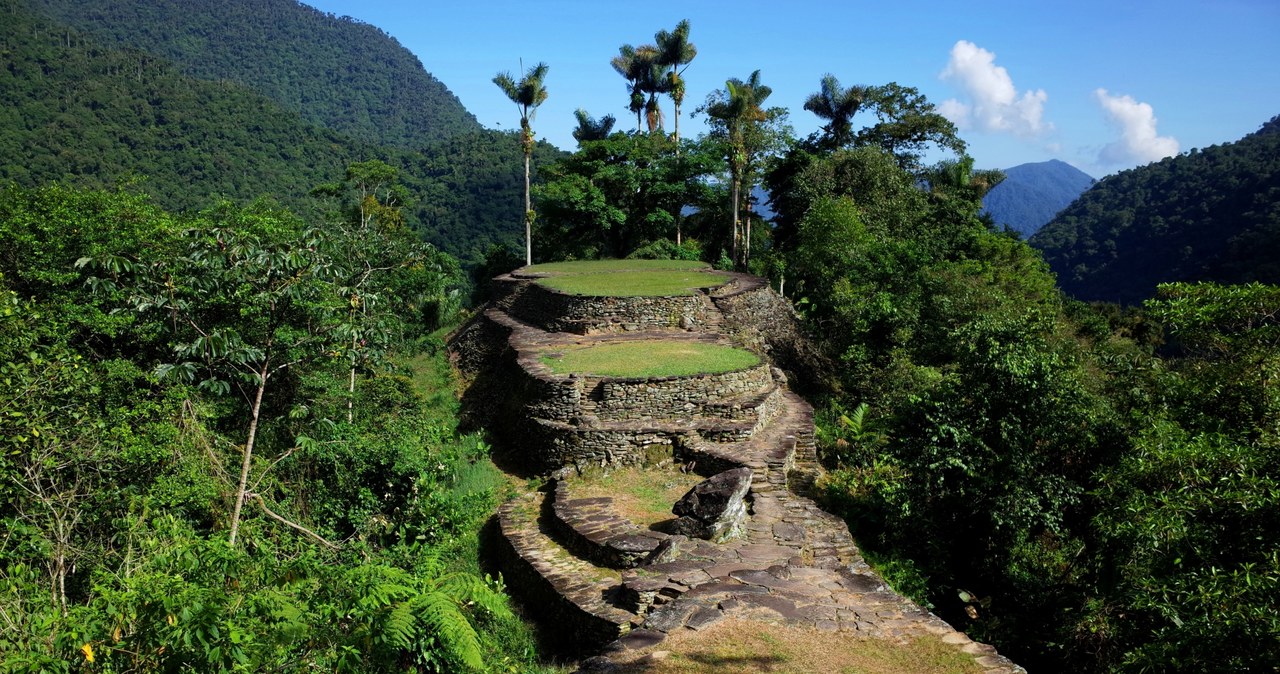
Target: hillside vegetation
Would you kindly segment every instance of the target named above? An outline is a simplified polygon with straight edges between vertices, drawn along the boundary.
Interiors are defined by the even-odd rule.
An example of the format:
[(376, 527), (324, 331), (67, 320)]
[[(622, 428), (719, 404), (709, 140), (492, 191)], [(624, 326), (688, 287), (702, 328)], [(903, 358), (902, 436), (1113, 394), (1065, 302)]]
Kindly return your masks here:
[(508, 609), (501, 585), (479, 569), (478, 531), (500, 498), (501, 480), (479, 435), (460, 435), (448, 367), (429, 332), (453, 315), (457, 264), (404, 229), (390, 204), (322, 229), (270, 204), (217, 205), (193, 217), (168, 213), (136, 193), (48, 187), (31, 190), (9, 186), (0, 194), (0, 488), (0, 668), (7, 672), (281, 671), (300, 668), (335, 672), (478, 671), (487, 663), (538, 672), (531, 636)]
[(1164, 282), (1195, 281), (1280, 283), (1280, 116), (1239, 141), (1211, 146), (1109, 176), (1089, 190), (1030, 240), (1041, 251), (1066, 292), (1076, 298), (1135, 304), (1154, 295), (1157, 284)]
[[(686, 101), (679, 70), (693, 58), (687, 21), (639, 46), (599, 56), (626, 80), (618, 96), (636, 114), (634, 132), (584, 114), (572, 156), (512, 134), (462, 129), (414, 148), (407, 122), (377, 144), (355, 125), (314, 124), (246, 79), (194, 77), (190, 66), (72, 28), (15, 0), (0, 0), (0, 179), (0, 576), (0, 669), (20, 671), (466, 671), (538, 671), (536, 647), (479, 567), (478, 529), (503, 493), (481, 437), (458, 434), (446, 364), (431, 333), (457, 313), (462, 281), (452, 251), (479, 259), (488, 243), (512, 241), (530, 223), (536, 259), (619, 257), (680, 259), (764, 275), (792, 301), (810, 340), (793, 351), (816, 397), (819, 448), (831, 472), (815, 487), (894, 586), (1035, 672), (1272, 671), (1280, 660), (1280, 287), (1280, 119), (1245, 138), (1103, 179), (1032, 240), (1043, 252), (989, 227), (979, 215), (983, 198), (1004, 176), (975, 169), (956, 130), (917, 89), (896, 83), (844, 85), (828, 74), (805, 104), (825, 125), (808, 139), (796, 139), (758, 70), (705, 96), (709, 132), (692, 139), (665, 132), (661, 103)], [(69, 14), (87, 6), (153, 23), (137, 29), (176, 58), (206, 53), (185, 16), (208, 30), (211, 7), (245, 30), (254, 2), (40, 5)], [(272, 0), (268, 22), (342, 22)], [(266, 81), (282, 81), (301, 53), (262, 56)], [(768, 185), (777, 227), (763, 224), (750, 195)], [(524, 148), (544, 178), (523, 206)], [(495, 275), (520, 264), (497, 248), (480, 269)], [(1063, 295), (1068, 294), (1142, 306), (1091, 306)], [(373, 115), (369, 107), (334, 102), (317, 107)]]
[(347, 17), (336, 17), (292, 0), (203, 0), (194, 3), (181, 0), (28, 0), (32, 8), (109, 46), (144, 51), (177, 64), (184, 73), (203, 80), (237, 82), (268, 97), (313, 125), (329, 128), (366, 143), (416, 148), (433, 141), (482, 130), (480, 125), (445, 85), (423, 69), (417, 58), (383, 30)]
[[(0, 177), (31, 188), (54, 180), (98, 189), (134, 179), (165, 208), (180, 211), (202, 208), (214, 197), (245, 201), (269, 195), (292, 209), (313, 216), (324, 214), (325, 204), (309, 193), (312, 188), (342, 180), (346, 165), (376, 158), (400, 169), (401, 180), (415, 197), (405, 210), (407, 221), (425, 239), (468, 260), (477, 260), (490, 244), (513, 240), (520, 227), (520, 146), (512, 134), (485, 130), (470, 131), (427, 143), (414, 150), (372, 144), (306, 121), (301, 115), (231, 79), (212, 81), (186, 75), (175, 65), (146, 51), (104, 47), (95, 37), (37, 15), (15, 2), (6, 9), (0, 39), (9, 66), (0, 72), (0, 94), (9, 104), (0, 110)], [(535, 149), (535, 162), (542, 163), (560, 152), (541, 143)]]
[(999, 227), (1008, 226), (1026, 238), (1031, 236), (1097, 181), (1063, 161), (1051, 160), (1046, 162), (1022, 164), (1002, 171), (1007, 177), (983, 197), (983, 209)]

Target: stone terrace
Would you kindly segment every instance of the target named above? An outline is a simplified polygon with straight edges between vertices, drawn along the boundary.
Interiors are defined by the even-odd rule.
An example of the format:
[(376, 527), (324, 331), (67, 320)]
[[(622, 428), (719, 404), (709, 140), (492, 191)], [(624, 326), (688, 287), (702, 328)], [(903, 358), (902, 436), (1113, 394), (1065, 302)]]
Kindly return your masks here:
[[(586, 657), (582, 671), (608, 671), (613, 654), (654, 648), (675, 630), (700, 630), (727, 617), (788, 624), (898, 641), (931, 635), (965, 652), (987, 673), (1022, 672), (1021, 668), (891, 590), (864, 562), (844, 523), (801, 494), (821, 472), (814, 445), (812, 407), (790, 389), (784, 372), (768, 365), (717, 375), (636, 379), (552, 374), (538, 358), (549, 349), (609, 340), (680, 339), (738, 345), (785, 365), (797, 352), (793, 315), (760, 278), (737, 274), (725, 286), (691, 296), (608, 298), (563, 295), (533, 283), (536, 276), (517, 272), (494, 280), (499, 300), (452, 336), (450, 346), (460, 370), (472, 380), (465, 402), (471, 418), (489, 426), (507, 450), (534, 471), (551, 477), (547, 491), (530, 493), (503, 505), (496, 518), (502, 571), (530, 610), (574, 637), (562, 646)], [(741, 537), (718, 544), (640, 527), (617, 512), (611, 497), (575, 498), (566, 477), (627, 465), (672, 466), (707, 476), (736, 467), (751, 468), (750, 514)]]

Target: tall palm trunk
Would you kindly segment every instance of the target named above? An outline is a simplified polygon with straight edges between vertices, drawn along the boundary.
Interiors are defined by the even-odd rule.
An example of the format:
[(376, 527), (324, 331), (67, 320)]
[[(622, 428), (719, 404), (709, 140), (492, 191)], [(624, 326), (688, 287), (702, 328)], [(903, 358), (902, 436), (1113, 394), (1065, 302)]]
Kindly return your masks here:
[(740, 196), (740, 178), (735, 175), (732, 181), (732, 232), (733, 237), (732, 244), (732, 257), (735, 267), (739, 265), (740, 220), (739, 206)]
[(532, 215), (530, 191), (530, 164), (532, 149), (532, 135), (531, 128), (526, 124), (524, 130), (524, 219), (526, 239), (526, 266), (532, 265), (531, 231)]

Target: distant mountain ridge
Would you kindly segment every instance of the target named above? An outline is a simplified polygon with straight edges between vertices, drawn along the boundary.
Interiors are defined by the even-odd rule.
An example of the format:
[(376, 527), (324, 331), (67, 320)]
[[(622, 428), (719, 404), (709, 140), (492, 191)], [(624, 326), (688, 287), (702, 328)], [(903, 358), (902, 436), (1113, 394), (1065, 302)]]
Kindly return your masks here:
[(1280, 283), (1280, 115), (1239, 141), (1199, 149), (1104, 178), (1031, 238), (1030, 244), (1042, 250), (1065, 292), (1083, 300), (1100, 300), (1134, 304), (1152, 296), (1156, 285), (1163, 282), (1196, 281)]
[(104, 45), (144, 50), (178, 64), (188, 74), (205, 80), (235, 80), (265, 95), (312, 124), (338, 131), (363, 142), (410, 148), (462, 134), (480, 131), (481, 125), (446, 86), (425, 70), (417, 58), (383, 30), (345, 17), (339, 18), (292, 0), (26, 0), (33, 10), (88, 34)]
[(1094, 178), (1058, 159), (1044, 162), (1023, 164), (1004, 170), (1006, 178), (986, 195), (983, 202), (985, 210), (998, 225), (1007, 226), (1019, 232), (1025, 239), (1031, 236), (1096, 182)]
[[(414, 198), (406, 210), (407, 221), (429, 241), (467, 261), (476, 262), (490, 243), (514, 241), (521, 232), (522, 168), (520, 145), (514, 133), (481, 129), (423, 143), (414, 150), (363, 141), (303, 119), (300, 114), (236, 81), (197, 79), (166, 59), (140, 49), (104, 47), (96, 37), (29, 9), (24, 2), (0, 3), (0, 51), (7, 65), (0, 72), (0, 179), (31, 188), (56, 181), (79, 187), (110, 188), (122, 182), (140, 181), (132, 188), (150, 193), (165, 209), (180, 211), (208, 208), (219, 198), (240, 202), (266, 196), (309, 218), (322, 219), (326, 214), (309, 192), (316, 186), (341, 180), (349, 163), (379, 158), (400, 170), (400, 178)], [(562, 153), (540, 142), (534, 150), (535, 165), (553, 160)]]

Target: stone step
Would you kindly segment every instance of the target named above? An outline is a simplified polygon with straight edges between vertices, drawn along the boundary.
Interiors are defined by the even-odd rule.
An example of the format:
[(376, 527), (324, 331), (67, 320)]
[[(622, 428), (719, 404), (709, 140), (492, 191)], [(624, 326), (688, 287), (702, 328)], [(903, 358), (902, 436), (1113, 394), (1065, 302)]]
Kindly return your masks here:
[(612, 497), (574, 498), (569, 483), (559, 479), (552, 493), (552, 521), (557, 538), (570, 550), (600, 566), (619, 569), (634, 568), (649, 559), (662, 544), (671, 538), (668, 534), (640, 527), (614, 510)]
[(498, 511), (499, 563), (509, 591), (519, 599), (528, 610), (545, 620), (563, 626), (559, 631), (568, 641), (563, 646), (579, 652), (593, 651), (626, 633), (643, 620), (640, 616), (619, 606), (623, 590), (620, 575), (615, 571), (598, 567), (574, 555), (547, 535), (542, 524), (542, 494), (527, 494), (502, 504)]

